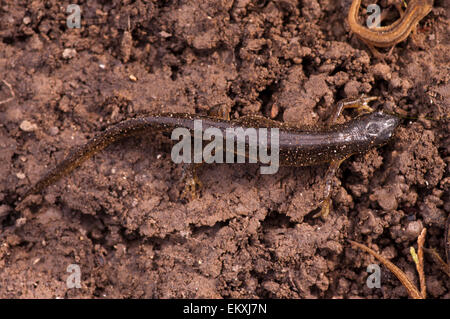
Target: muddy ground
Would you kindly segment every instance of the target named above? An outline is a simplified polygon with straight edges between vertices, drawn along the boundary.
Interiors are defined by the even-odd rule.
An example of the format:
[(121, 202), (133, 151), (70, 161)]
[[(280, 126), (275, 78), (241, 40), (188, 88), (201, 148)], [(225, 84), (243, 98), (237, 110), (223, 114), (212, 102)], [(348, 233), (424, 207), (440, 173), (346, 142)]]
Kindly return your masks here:
[[(124, 1), (76, 1), (82, 9), (80, 30), (67, 28), (67, 1), (21, 1), (5, 0), (0, 2), (0, 81), (0, 102), (0, 117), (0, 297), (5, 298), (79, 298), (405, 298), (406, 290), (386, 268), (381, 267), (381, 288), (367, 288), (367, 265), (378, 262), (368, 255), (349, 246), (347, 238), (369, 245), (402, 269), (417, 285), (418, 277), (409, 251), (423, 227), (428, 228), (426, 247), (433, 247), (444, 257), (444, 225), (450, 210), (450, 124), (442, 119), (450, 113), (450, 34), (448, 1), (436, 0), (432, 12), (420, 22), (416, 35), (399, 44), (384, 62), (374, 58), (366, 46), (350, 33), (345, 19), (351, 1), (316, 0)], [(170, 145), (162, 135), (131, 138), (111, 146), (35, 198), (25, 210), (14, 211), (21, 194), (62, 158), (71, 147), (82, 144), (112, 123), (141, 114), (162, 111), (202, 113), (219, 104), (231, 108), (233, 118), (253, 113), (300, 125), (323, 123), (336, 101), (363, 93), (380, 97), (374, 107), (420, 119), (404, 120), (394, 139), (389, 144), (363, 155), (354, 156), (342, 164), (333, 188), (333, 209), (326, 220), (312, 218), (322, 199), (326, 166), (296, 168), (283, 166), (276, 175), (260, 175), (257, 164), (217, 164), (205, 166), (198, 173), (204, 185), (200, 199), (182, 200), (182, 167), (170, 161)], [(425, 268), (429, 298), (450, 298), (450, 281), (427, 255)], [(68, 288), (66, 284), (71, 263), (81, 267), (81, 288)], [(380, 6), (393, 14), (388, 19), (395, 20), (396, 11), (384, 0)], [(347, 120), (355, 114), (345, 112)]]

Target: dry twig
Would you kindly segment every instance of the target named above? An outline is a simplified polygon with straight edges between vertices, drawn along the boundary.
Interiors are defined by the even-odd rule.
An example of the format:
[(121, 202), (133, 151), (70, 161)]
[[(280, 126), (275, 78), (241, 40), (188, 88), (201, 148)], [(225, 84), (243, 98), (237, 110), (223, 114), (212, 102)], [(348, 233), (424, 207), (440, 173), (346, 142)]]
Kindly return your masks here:
[(448, 276), (450, 277), (450, 265), (446, 263), (445, 262), (439, 255), (434, 248), (424, 248), (424, 251), (428, 253), (440, 267), (443, 272)]
[(414, 261), (415, 262), (417, 271), (419, 275), (420, 289), (421, 294), (425, 300), (426, 296), (426, 286), (424, 270), (423, 253), (423, 247), (425, 240), (426, 232), (426, 228), (423, 228), (423, 229), (417, 240), (418, 248), (418, 252), (416, 256), (415, 251), (413, 247), (412, 246), (410, 250)]
[(9, 88), (11, 95), (10, 97), (2, 101), (0, 101), (0, 105), (4, 104), (14, 99), (15, 98), (15, 94), (12, 88), (12, 87), (7, 81), (3, 80), (1, 81)]
[(349, 240), (349, 242), (357, 247), (373, 256), (389, 269), (399, 280), (407, 290), (409, 296), (414, 299), (425, 299), (421, 293), (417, 288), (408, 278), (404, 272), (388, 260), (370, 248), (362, 244)]

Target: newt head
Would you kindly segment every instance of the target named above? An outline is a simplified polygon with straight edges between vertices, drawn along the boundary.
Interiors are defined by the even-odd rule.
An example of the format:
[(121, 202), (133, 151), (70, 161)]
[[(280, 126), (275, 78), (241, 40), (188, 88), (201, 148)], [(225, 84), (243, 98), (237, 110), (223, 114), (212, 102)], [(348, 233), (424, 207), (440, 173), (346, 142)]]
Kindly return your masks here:
[(360, 121), (358, 125), (362, 133), (367, 140), (370, 141), (373, 146), (378, 146), (386, 143), (393, 136), (396, 129), (402, 120), (399, 117), (381, 112), (373, 112), (360, 117)]

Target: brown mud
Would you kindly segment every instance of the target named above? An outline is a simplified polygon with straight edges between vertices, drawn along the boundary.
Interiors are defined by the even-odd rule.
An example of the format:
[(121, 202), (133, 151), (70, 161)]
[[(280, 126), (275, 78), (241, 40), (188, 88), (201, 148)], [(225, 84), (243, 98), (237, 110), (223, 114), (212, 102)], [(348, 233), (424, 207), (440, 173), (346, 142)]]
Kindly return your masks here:
[[(436, 0), (432, 12), (420, 22), (416, 35), (399, 44), (384, 62), (374, 59), (365, 45), (349, 33), (345, 17), (351, 1), (312, 0), (308, 1), (285, 0), (153, 1), (78, 1), (82, 9), (81, 29), (69, 29), (66, 24), (68, 1), (0, 1), (0, 81), (0, 102), (12, 96), (7, 83), (14, 89), (14, 99), (0, 105), (0, 298), (106, 297), (118, 298), (405, 298), (406, 290), (386, 268), (382, 267), (381, 289), (367, 288), (367, 266), (376, 260), (350, 247), (347, 238), (367, 244), (404, 270), (413, 283), (419, 282), (409, 250), (424, 226), (428, 229), (426, 246), (435, 248), (445, 257), (444, 226), (450, 211), (450, 122), (429, 120), (442, 118), (450, 114), (450, 34), (447, 2)], [(160, 136), (131, 138), (107, 148), (70, 175), (31, 199), (31, 205), (19, 213), (14, 210), (21, 193), (64, 157), (70, 148), (81, 144), (112, 123), (140, 114), (161, 111), (201, 113), (220, 103), (229, 107), (234, 118), (253, 113), (292, 123), (314, 124), (323, 122), (336, 101), (363, 93), (380, 97), (378, 108), (423, 119), (404, 121), (392, 143), (344, 162), (334, 182), (333, 209), (326, 221), (312, 218), (320, 204), (326, 166), (300, 168), (282, 167), (276, 175), (261, 176), (257, 165), (243, 164), (206, 165), (198, 172), (203, 184), (202, 197), (187, 202), (179, 198), (183, 190), (181, 165), (172, 164), (166, 138)], [(424, 260), (429, 298), (450, 298), (450, 282), (429, 257)], [(81, 289), (67, 289), (68, 265), (77, 263), (81, 270)]]

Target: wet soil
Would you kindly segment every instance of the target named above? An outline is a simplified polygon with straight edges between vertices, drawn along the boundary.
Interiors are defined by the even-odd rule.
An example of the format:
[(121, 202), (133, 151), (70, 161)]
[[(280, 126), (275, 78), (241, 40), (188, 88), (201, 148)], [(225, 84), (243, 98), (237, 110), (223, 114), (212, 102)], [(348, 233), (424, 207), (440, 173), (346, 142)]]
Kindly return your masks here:
[[(310, 0), (128, 1), (77, 1), (82, 10), (80, 28), (67, 28), (67, 1), (0, 1), (0, 81), (0, 102), (13, 96), (7, 85), (11, 85), (15, 98), (0, 104), (0, 298), (93, 298), (405, 298), (406, 290), (386, 268), (381, 267), (381, 289), (366, 286), (368, 264), (377, 263), (372, 257), (350, 247), (347, 238), (369, 245), (402, 269), (417, 285), (418, 279), (409, 250), (424, 226), (428, 229), (426, 246), (435, 248), (441, 256), (445, 255), (445, 224), (450, 211), (450, 123), (443, 120), (450, 112), (450, 38), (448, 1), (436, 0), (432, 12), (420, 22), (415, 35), (395, 47), (391, 56), (382, 61), (375, 59), (366, 46), (350, 33), (345, 18), (351, 1)], [(324, 122), (335, 103), (342, 98), (358, 96), (363, 93), (380, 97), (374, 107), (414, 118), (403, 122), (394, 139), (387, 145), (344, 161), (334, 182), (332, 211), (325, 221), (311, 217), (321, 205), (326, 167), (282, 167), (276, 175), (261, 175), (256, 164), (213, 164), (202, 167), (198, 174), (204, 185), (200, 199), (181, 200), (183, 168), (170, 160), (170, 146), (162, 135), (130, 138), (107, 148), (67, 177), (33, 198), (29, 206), (21, 211), (14, 210), (21, 194), (66, 155), (70, 148), (83, 143), (110, 124), (145, 113), (166, 111), (204, 113), (217, 104), (229, 107), (233, 118), (252, 113), (291, 123), (313, 125)], [(450, 281), (427, 256), (425, 268), (429, 298), (450, 298)], [(81, 289), (66, 287), (72, 263), (81, 267)], [(386, 1), (380, 2), (383, 8), (395, 12)], [(346, 120), (355, 115), (346, 111)]]

